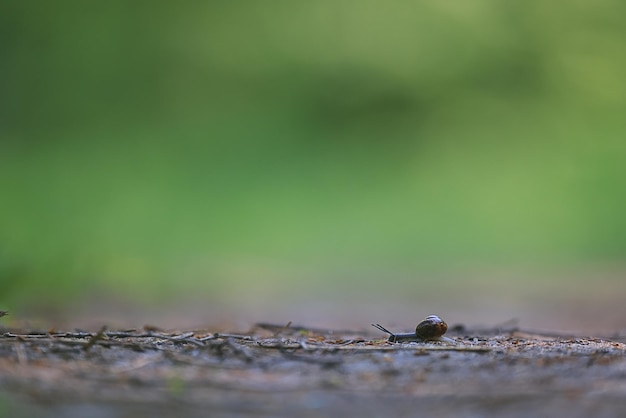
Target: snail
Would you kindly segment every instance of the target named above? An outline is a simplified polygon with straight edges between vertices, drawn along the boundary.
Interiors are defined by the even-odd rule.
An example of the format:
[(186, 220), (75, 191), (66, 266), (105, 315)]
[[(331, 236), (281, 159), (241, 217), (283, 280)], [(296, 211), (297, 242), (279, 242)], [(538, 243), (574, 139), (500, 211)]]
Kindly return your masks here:
[(418, 324), (414, 333), (402, 333), (396, 334), (389, 331), (379, 324), (371, 324), (376, 328), (390, 335), (388, 341), (393, 343), (398, 342), (406, 342), (441, 341), (455, 344), (456, 342), (449, 338), (443, 337), (449, 326), (439, 317), (435, 315), (430, 315)]

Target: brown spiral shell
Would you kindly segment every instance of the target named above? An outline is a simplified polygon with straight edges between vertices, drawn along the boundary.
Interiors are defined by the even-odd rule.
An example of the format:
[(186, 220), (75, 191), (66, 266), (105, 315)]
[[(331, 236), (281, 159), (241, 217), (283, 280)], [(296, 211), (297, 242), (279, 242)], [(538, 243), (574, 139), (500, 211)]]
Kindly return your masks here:
[(426, 318), (421, 322), (417, 326), (415, 332), (417, 336), (425, 340), (440, 337), (446, 333), (448, 326), (441, 318), (435, 315), (431, 315)]

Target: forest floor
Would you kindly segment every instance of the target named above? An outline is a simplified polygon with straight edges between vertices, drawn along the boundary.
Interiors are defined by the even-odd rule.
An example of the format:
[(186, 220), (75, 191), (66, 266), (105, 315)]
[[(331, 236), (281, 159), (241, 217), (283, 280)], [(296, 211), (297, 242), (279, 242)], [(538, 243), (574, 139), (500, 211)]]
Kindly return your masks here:
[(390, 343), (377, 330), (361, 331), (316, 329), (293, 325), (257, 324), (244, 333), (217, 332), (210, 330), (166, 331), (151, 326), (140, 329), (61, 332), (0, 328), (0, 417), (30, 417), (231, 416), (416, 416), (416, 411), (433, 416), (480, 416), (521, 417), (532, 416), (609, 417), (618, 416), (626, 410), (626, 340), (620, 337), (606, 339), (530, 333), (516, 328), (470, 329), (462, 325), (452, 326), (447, 335), (456, 343)]

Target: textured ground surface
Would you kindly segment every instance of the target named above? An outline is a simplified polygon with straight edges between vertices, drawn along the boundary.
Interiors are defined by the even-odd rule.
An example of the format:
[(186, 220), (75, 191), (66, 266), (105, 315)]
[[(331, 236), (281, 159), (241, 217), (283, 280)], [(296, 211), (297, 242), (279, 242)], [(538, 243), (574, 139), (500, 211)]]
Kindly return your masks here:
[(238, 335), (204, 330), (169, 332), (151, 328), (140, 330), (102, 330), (98, 332), (42, 332), (0, 329), (0, 415), (15, 417), (79, 417), (174, 416), (262, 416), (336, 416), (343, 414), (378, 417), (383, 415), (412, 416), (419, 410), (434, 416), (581, 416), (619, 416), (626, 408), (626, 346), (619, 337), (612, 340), (530, 334), (516, 329), (480, 330), (454, 326), (448, 333), (458, 344), (428, 343), (389, 344), (376, 330), (358, 332), (311, 329), (305, 327), (259, 324), (247, 332)]

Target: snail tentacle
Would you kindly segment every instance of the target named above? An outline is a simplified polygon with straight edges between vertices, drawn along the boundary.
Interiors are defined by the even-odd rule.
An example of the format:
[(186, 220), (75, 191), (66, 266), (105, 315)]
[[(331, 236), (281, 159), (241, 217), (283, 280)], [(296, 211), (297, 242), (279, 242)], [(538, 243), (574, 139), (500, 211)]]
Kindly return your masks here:
[(394, 334), (379, 324), (370, 324), (374, 327), (378, 329), (383, 332), (393, 336)]

